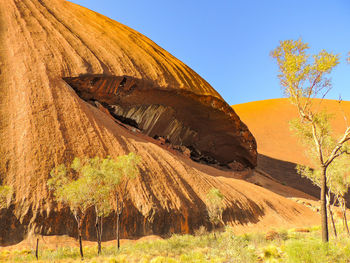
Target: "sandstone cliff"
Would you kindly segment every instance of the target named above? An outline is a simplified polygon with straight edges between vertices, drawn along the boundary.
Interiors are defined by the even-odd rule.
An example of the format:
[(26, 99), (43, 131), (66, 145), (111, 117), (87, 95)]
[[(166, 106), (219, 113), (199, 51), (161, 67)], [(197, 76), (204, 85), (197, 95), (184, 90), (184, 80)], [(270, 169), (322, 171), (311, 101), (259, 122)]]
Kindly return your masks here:
[[(5, 244), (19, 242), (30, 231), (46, 234), (76, 234), (75, 223), (67, 209), (55, 203), (46, 185), (50, 170), (57, 164), (70, 162), (76, 156), (117, 156), (132, 151), (141, 156), (140, 174), (130, 186), (127, 207), (122, 219), (124, 237), (151, 234), (166, 234), (170, 232), (188, 233), (201, 225), (208, 225), (206, 214), (206, 194), (211, 187), (218, 187), (225, 196), (224, 220), (229, 224), (239, 226), (251, 223), (257, 225), (306, 222), (299, 216), (302, 212), (311, 219), (314, 214), (305, 208), (259, 187), (233, 178), (236, 171), (256, 166), (256, 144), (253, 136), (235, 113), (212, 87), (192, 70), (143, 35), (115, 21), (64, 0), (0, 0), (0, 182), (12, 186), (16, 194), (13, 205), (8, 209), (0, 210), (0, 243)], [(187, 150), (193, 161), (182, 154), (157, 144), (151, 137), (162, 137), (179, 149)], [(92, 221), (86, 220), (85, 237), (94, 238)], [(114, 224), (105, 224), (105, 238), (114, 238)], [(194, 161), (213, 165), (228, 171), (219, 170)], [(134, 127), (128, 130), (120, 121)]]

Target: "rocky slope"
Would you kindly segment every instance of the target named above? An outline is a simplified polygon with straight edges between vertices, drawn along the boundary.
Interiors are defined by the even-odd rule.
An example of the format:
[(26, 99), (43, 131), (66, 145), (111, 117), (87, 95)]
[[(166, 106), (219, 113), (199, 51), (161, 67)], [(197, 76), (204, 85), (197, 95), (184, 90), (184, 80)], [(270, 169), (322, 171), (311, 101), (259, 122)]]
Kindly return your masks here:
[[(258, 167), (266, 172), (284, 184), (300, 190), (315, 197), (319, 198), (319, 189), (311, 184), (307, 179), (302, 178), (296, 173), (295, 168), (296, 164), (302, 164), (312, 166), (314, 165), (305, 154), (305, 148), (300, 142), (293, 132), (289, 129), (289, 121), (299, 116), (294, 105), (291, 105), (287, 98), (281, 99), (275, 99), (258, 101), (240, 104), (232, 106), (244, 123), (248, 125), (258, 143)], [(331, 123), (334, 135), (339, 137), (346, 130), (346, 123), (350, 116), (350, 101), (344, 101), (339, 104), (337, 100), (318, 99), (314, 99), (313, 104), (319, 110), (325, 110), (335, 116)]]
[[(224, 220), (238, 229), (244, 225), (264, 226), (268, 225), (312, 223), (315, 215), (308, 209), (262, 188), (234, 178), (239, 171), (256, 166), (256, 144), (253, 136), (235, 113), (212, 87), (192, 70), (143, 35), (121, 24), (89, 10), (63, 0), (0, 0), (0, 175), (1, 183), (11, 185), (16, 193), (11, 207), (0, 211), (0, 244), (15, 243), (23, 239), (29, 231), (52, 235), (63, 234), (76, 235), (75, 223), (67, 208), (55, 203), (46, 185), (50, 170), (60, 163), (70, 163), (75, 156), (116, 156), (134, 151), (141, 156), (140, 175), (130, 184), (127, 205), (123, 218), (123, 237), (176, 232), (189, 233), (201, 225), (208, 225), (206, 206), (206, 194), (212, 186), (219, 188), (225, 196)], [(84, 236), (90, 239), (94, 238), (93, 220), (88, 219), (84, 227)], [(114, 238), (115, 226), (110, 219), (105, 225), (105, 238)], [(173, 147), (167, 147), (150, 137), (162, 138)], [(220, 170), (196, 162), (208, 164), (227, 170)]]
[[(294, 105), (290, 104), (287, 98), (274, 99), (258, 101), (234, 105), (232, 106), (235, 111), (240, 117), (243, 122), (247, 124), (249, 128), (258, 142), (258, 153), (284, 161), (302, 164), (312, 165), (304, 154), (305, 149), (294, 134), (289, 127), (289, 121), (298, 117), (297, 111)], [(320, 110), (325, 110), (335, 116), (331, 123), (334, 135), (339, 137), (345, 130), (347, 121), (350, 117), (350, 101), (342, 101), (340, 105), (337, 100), (319, 99), (314, 99), (313, 105)]]

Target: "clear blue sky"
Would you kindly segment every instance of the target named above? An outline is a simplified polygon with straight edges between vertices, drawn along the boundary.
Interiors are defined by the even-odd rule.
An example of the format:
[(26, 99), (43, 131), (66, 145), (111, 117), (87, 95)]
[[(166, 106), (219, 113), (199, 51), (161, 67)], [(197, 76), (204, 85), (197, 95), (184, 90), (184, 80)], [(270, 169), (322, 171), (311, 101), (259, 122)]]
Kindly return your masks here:
[(346, 57), (350, 49), (350, 0), (215, 0), (178, 0), (174, 1), (144, 0), (72, 0), (76, 3), (98, 12), (122, 23), (140, 32), (148, 37), (188, 65), (209, 82), (224, 98), (230, 104), (237, 104), (252, 101), (274, 98), (283, 97), (277, 77), (277, 67), (275, 61), (269, 56), (269, 52), (277, 46), (280, 40), (301, 38), (309, 44), (313, 53), (325, 49), (341, 55), (341, 64), (337, 66), (332, 75), (333, 87), (327, 98), (337, 99), (341, 93), (343, 100), (350, 100), (350, 66), (346, 62)]

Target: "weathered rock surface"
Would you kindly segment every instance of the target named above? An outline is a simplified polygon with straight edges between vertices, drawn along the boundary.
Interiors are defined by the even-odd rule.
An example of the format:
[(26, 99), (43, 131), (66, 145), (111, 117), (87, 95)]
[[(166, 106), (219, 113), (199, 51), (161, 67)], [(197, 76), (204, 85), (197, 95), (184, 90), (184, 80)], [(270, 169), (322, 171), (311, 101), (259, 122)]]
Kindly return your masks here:
[(88, 75), (79, 77), (63, 78), (67, 83), (77, 91), (78, 95), (86, 101), (102, 103), (104, 107), (108, 109), (112, 116), (141, 130), (146, 134), (152, 137), (162, 137), (167, 139), (170, 144), (184, 146), (191, 150), (191, 156), (193, 160), (211, 164), (216, 164), (237, 170), (241, 170), (248, 167), (253, 168), (256, 164), (256, 143), (250, 132), (227, 103), (220, 99), (211, 95), (200, 95), (187, 90), (178, 90), (168, 87), (167, 89), (158, 87), (151, 82), (129, 77), (110, 77), (94, 75)]
[[(289, 122), (293, 119), (298, 118), (297, 108), (286, 98), (274, 99), (258, 101), (240, 104), (231, 106), (238, 113), (241, 119), (248, 125), (258, 142), (258, 168), (265, 171), (279, 181), (286, 185), (304, 192), (317, 198), (320, 196), (320, 189), (309, 180), (300, 176), (296, 171), (296, 164), (301, 164), (313, 167), (315, 165), (306, 154), (306, 147), (299, 141), (297, 136), (290, 129)], [(340, 102), (335, 100), (322, 99), (313, 99), (313, 106), (320, 110), (325, 110), (335, 116), (331, 121), (332, 131), (336, 138), (340, 138), (347, 126), (346, 122), (350, 117), (350, 101), (344, 101)]]
[[(279, 99), (274, 99), (258, 101), (234, 105), (232, 107), (242, 120), (249, 128), (258, 142), (258, 152), (266, 156), (284, 161), (312, 166), (313, 165), (305, 154), (305, 147), (298, 141), (298, 137), (290, 130), (289, 122), (299, 116), (296, 107), (286, 98), (281, 98)], [(342, 101), (340, 105), (337, 100), (322, 99), (313, 99), (313, 106), (319, 110), (325, 110), (335, 116), (331, 121), (332, 129), (335, 136), (337, 137), (344, 133), (347, 125), (346, 120), (350, 119), (350, 101)]]
[[(46, 185), (50, 170), (60, 163), (70, 163), (75, 156), (116, 156), (134, 151), (141, 156), (140, 175), (130, 184), (127, 205), (123, 218), (123, 237), (150, 234), (166, 234), (170, 232), (190, 232), (201, 225), (208, 225), (206, 207), (206, 194), (212, 186), (219, 188), (225, 196), (224, 221), (238, 228), (253, 224), (258, 227), (269, 225), (314, 223), (315, 215), (311, 210), (254, 185), (232, 178), (236, 175), (232, 170), (256, 166), (256, 146), (254, 138), (246, 127), (213, 88), (192, 70), (140, 33), (103, 16), (63, 0), (0, 0), (0, 182), (12, 186), (16, 194), (12, 207), (0, 211), (0, 244), (15, 243), (23, 239), (28, 231), (51, 235), (60, 234), (75, 235), (75, 223), (67, 208), (55, 203)], [(190, 149), (194, 159), (231, 168), (231, 171), (222, 171), (206, 165), (195, 163), (182, 154), (166, 149), (144, 134), (127, 129), (117, 123), (115, 118), (134, 125), (150, 136), (162, 136), (177, 146)], [(90, 239), (94, 238), (93, 220), (87, 219), (84, 235)], [(110, 220), (105, 225), (105, 238), (114, 238), (114, 225)]]

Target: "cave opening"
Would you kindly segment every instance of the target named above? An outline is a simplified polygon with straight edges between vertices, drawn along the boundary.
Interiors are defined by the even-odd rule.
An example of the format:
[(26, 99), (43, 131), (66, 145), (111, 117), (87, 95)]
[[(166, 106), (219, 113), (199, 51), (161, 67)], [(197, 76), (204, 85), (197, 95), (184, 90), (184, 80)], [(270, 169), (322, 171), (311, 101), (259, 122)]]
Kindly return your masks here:
[(174, 149), (185, 154), (194, 161), (224, 169), (239, 170), (247, 168), (253, 168), (256, 164), (256, 145), (255, 140), (245, 125), (241, 123), (238, 117), (227, 103), (217, 98), (206, 95), (198, 95), (186, 90), (156, 87), (152, 82), (128, 76), (82, 75), (78, 77), (68, 77), (64, 79), (69, 86), (73, 88), (79, 97), (97, 107), (99, 103), (114, 119), (141, 132), (165, 145), (169, 145)]

